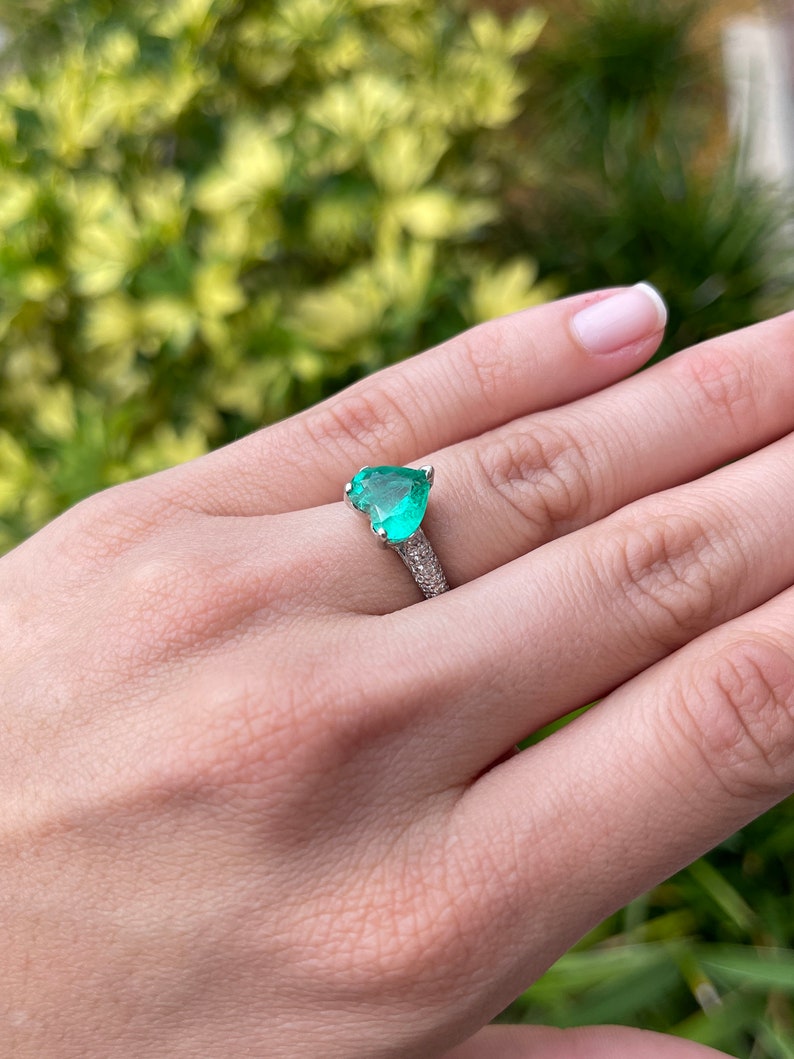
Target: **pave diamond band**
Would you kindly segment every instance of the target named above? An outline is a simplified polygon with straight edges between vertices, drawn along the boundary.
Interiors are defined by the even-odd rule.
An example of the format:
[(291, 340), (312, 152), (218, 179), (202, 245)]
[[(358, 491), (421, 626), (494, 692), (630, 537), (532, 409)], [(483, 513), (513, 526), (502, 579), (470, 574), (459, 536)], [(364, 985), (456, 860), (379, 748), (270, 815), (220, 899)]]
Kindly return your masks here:
[(419, 528), (414, 534), (405, 541), (391, 545), (398, 553), (426, 598), (431, 598), (449, 590), (449, 586), (439, 561), (423, 530)]
[(350, 506), (369, 516), (372, 531), (384, 545), (396, 550), (427, 599), (447, 591), (449, 587), (437, 556), (420, 526), (434, 479), (434, 470), (430, 465), (417, 469), (391, 466), (363, 467), (345, 487), (344, 498)]

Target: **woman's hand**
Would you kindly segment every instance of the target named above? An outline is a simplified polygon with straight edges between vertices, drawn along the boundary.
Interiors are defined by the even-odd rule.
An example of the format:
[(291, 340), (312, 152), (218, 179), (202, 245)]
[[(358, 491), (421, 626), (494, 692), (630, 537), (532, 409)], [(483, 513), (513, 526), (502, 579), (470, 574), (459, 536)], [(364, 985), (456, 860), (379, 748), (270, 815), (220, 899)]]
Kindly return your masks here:
[[(645, 288), (577, 297), (490, 323), (363, 382), (324, 404), (190, 464), (109, 491), (80, 504), (0, 562), (0, 920), (4, 934), (0, 997), (5, 1053), (18, 1059), (437, 1058), (475, 1032), (602, 917), (685, 864), (794, 788), (794, 499), (794, 320), (788, 316), (706, 344), (620, 382), (654, 351), (664, 318)], [(437, 468), (425, 526), (454, 591), (425, 602), (398, 557), (379, 549), (362, 518), (341, 503), (342, 486), (362, 464), (410, 464)], [(494, 1027), (455, 1055), (515, 1057), (526, 1042), (534, 1057), (642, 1055), (638, 1038), (508, 1034)], [(551, 720), (601, 697), (600, 705), (530, 750), (511, 756), (512, 745)], [(695, 1057), (702, 1048), (663, 1040), (658, 1057)]]

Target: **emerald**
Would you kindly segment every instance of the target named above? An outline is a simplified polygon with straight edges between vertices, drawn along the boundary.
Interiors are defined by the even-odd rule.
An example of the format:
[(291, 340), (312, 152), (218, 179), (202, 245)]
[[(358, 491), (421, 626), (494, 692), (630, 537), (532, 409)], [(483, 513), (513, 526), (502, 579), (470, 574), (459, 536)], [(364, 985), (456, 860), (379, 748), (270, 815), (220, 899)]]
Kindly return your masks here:
[(432, 470), (416, 470), (404, 467), (381, 466), (363, 468), (352, 480), (346, 490), (347, 499), (356, 508), (369, 516), (373, 531), (378, 532), (383, 531), (387, 543), (399, 543), (410, 537), (418, 530), (426, 509), (432, 478)]

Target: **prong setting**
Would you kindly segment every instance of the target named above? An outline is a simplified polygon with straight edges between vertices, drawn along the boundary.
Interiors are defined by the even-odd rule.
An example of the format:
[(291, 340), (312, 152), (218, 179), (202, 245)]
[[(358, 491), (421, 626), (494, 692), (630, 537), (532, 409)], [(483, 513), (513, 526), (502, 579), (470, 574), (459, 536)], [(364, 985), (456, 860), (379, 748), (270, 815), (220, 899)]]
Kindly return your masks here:
[(422, 530), (421, 526), (434, 476), (433, 465), (424, 465), (418, 469), (386, 465), (372, 468), (367, 464), (344, 486), (344, 500), (350, 507), (369, 518), (370, 530), (383, 547), (397, 552), (426, 598), (432, 597), (448, 591), (449, 587), (439, 561)]

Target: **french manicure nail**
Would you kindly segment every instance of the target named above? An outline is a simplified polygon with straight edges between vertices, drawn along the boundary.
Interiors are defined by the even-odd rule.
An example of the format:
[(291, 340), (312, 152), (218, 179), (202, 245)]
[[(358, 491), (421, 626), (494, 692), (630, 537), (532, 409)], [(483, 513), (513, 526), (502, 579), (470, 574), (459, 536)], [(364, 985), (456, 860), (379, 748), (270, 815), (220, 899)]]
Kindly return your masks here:
[(580, 344), (592, 354), (603, 355), (617, 352), (627, 346), (663, 329), (667, 320), (667, 307), (660, 293), (651, 284), (642, 282), (627, 290), (621, 291), (582, 310), (571, 319), (571, 327)]

